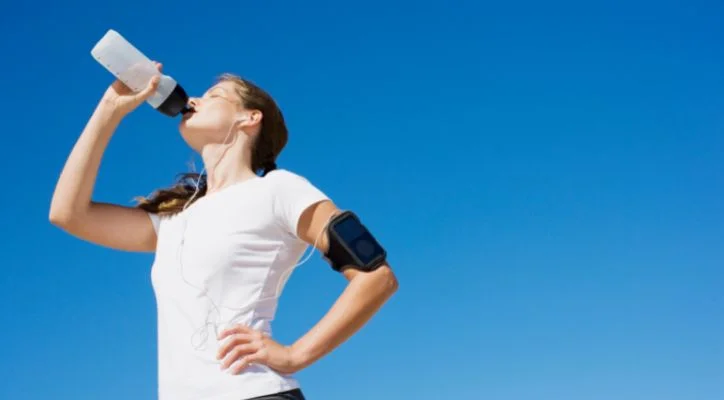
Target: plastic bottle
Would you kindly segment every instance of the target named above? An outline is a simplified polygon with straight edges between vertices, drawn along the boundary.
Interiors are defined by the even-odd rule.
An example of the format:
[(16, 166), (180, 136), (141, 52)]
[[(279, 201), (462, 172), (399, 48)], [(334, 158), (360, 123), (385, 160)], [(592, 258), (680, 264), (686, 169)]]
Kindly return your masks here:
[(153, 76), (160, 75), (161, 79), (158, 87), (154, 94), (147, 99), (147, 103), (157, 110), (166, 115), (172, 117), (192, 111), (188, 104), (189, 97), (181, 85), (168, 75), (160, 74), (154, 63), (116, 31), (110, 29), (97, 43), (91, 51), (92, 57), (136, 93), (145, 88)]

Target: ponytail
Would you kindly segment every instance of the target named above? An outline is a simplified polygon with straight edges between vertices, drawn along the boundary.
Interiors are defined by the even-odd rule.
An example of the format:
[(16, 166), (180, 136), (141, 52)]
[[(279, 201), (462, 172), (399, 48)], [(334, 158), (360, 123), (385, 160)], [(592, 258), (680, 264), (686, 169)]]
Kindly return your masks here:
[[(138, 203), (137, 207), (151, 213), (161, 215), (169, 215), (177, 213), (181, 211), (186, 207), (204, 196), (207, 191), (207, 182), (206, 175), (201, 175), (197, 173), (185, 173), (179, 175), (175, 184), (167, 188), (157, 190), (148, 197), (140, 197), (136, 199)], [(198, 193), (196, 186), (198, 181)]]
[(275, 162), (276, 161), (269, 161), (263, 166), (262, 175), (263, 176), (267, 175), (270, 172), (278, 168)]

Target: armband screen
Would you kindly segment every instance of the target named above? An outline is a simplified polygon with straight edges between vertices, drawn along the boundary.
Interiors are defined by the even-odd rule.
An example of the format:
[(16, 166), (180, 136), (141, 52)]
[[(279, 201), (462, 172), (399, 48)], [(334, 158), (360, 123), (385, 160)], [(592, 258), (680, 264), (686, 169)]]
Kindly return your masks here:
[(329, 250), (326, 256), (331, 263), (333, 268), (338, 271), (345, 267), (352, 267), (357, 269), (369, 271), (375, 269), (386, 260), (386, 252), (354, 213), (347, 211), (337, 216), (331, 221), (328, 229), (329, 237)]

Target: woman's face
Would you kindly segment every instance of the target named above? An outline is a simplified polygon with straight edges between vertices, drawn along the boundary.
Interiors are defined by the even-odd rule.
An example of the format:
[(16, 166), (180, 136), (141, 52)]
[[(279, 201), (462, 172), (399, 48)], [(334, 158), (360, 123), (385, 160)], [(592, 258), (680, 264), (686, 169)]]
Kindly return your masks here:
[(236, 90), (236, 83), (229, 81), (222, 81), (208, 89), (201, 98), (192, 97), (189, 102), (195, 110), (184, 115), (179, 126), (180, 133), (188, 145), (196, 151), (200, 151), (207, 144), (228, 142), (234, 133), (230, 133), (231, 129), (236, 129), (239, 120), (244, 118), (245, 111)]

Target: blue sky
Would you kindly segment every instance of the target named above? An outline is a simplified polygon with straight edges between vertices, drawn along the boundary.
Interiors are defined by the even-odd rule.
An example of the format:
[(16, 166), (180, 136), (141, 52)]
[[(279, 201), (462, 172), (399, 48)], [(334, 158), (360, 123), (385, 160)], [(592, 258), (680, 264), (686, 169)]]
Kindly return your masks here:
[[(401, 282), (400, 291), (373, 321), (337, 351), (298, 375), (308, 399), (410, 399), (711, 400), (724, 398), (724, 211), (724, 138), (723, 3), (694, 1), (501, 2), (273, 2), (207, 3), (181, 0), (173, 3), (133, 2), (8, 3), (0, 17), (2, 68), (5, 191), (0, 198), (5, 214), (3, 272), (0, 276), (0, 399), (153, 399), (156, 395), (155, 303), (149, 277), (152, 255), (115, 252), (74, 239), (47, 223), (49, 201), (63, 163), (111, 76), (90, 57), (90, 48), (111, 27), (155, 59), (191, 93), (202, 93), (219, 73), (232, 72), (250, 78), (271, 92), (283, 108), (292, 134), (279, 166), (307, 176), (343, 207), (357, 211), (385, 245)], [(176, 122), (144, 105), (122, 123), (105, 155), (94, 194), (97, 200), (131, 204), (132, 198), (169, 184), (195, 158), (177, 134)], [(342, 291), (346, 282), (316, 255), (293, 275), (283, 296), (274, 329), (278, 340), (289, 344), (314, 324)]]

